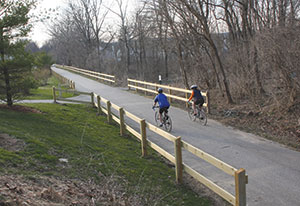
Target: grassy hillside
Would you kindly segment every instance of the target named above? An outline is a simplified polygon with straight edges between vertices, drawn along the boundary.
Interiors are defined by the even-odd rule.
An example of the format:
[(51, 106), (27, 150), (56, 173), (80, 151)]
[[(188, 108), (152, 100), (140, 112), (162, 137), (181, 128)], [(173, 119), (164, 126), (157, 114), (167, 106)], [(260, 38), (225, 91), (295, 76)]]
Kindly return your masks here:
[(18, 192), (11, 194), (11, 184), (15, 184), (17, 188), (23, 188), (20, 196), (27, 194), (27, 202), (29, 198), (28, 191), (36, 190), (36, 195), (32, 196), (32, 204), (51, 204), (55, 202), (64, 205), (77, 201), (79, 205), (213, 205), (210, 199), (201, 197), (184, 185), (179, 186), (175, 183), (174, 168), (169, 166), (153, 151), (149, 149), (149, 156), (141, 159), (140, 143), (131, 136), (123, 137), (119, 136), (119, 126), (107, 124), (105, 116), (96, 116), (96, 110), (86, 105), (56, 104), (34, 104), (29, 106), (33, 108), (31, 112), (14, 111), (6, 108), (0, 108), (0, 180), (5, 177), (6, 184), (0, 186), (0, 191), (6, 191), (6, 193), (0, 193), (0, 202), (13, 201), (12, 197), (18, 196)]

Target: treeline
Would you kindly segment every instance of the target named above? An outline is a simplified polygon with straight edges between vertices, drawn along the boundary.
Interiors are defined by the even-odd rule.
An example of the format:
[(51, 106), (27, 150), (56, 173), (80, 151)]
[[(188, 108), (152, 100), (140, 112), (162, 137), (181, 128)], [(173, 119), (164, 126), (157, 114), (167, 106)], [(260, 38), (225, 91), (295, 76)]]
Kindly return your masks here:
[(31, 52), (35, 44), (31, 44), (25, 39), (30, 31), (32, 26), (29, 21), (31, 17), (30, 12), (34, 7), (36, 2), (33, 0), (23, 0), (21, 1), (7, 0), (5, 1), (0, 1), (0, 103), (5, 102), (10, 106), (12, 106), (14, 102), (19, 101), (30, 93), (30, 89), (36, 88), (45, 81), (41, 79), (41, 72), (40, 68), (50, 68), (50, 66), (53, 62), (50, 56), (45, 51), (41, 52), (37, 51), (36, 53)]
[[(185, 87), (195, 83), (204, 89), (217, 89), (226, 99), (229, 104), (243, 99), (249, 101), (259, 106), (259, 99), (264, 96), (272, 97), (279, 105), (283, 103), (289, 108), (299, 104), (300, 78), (300, 2), (296, 0), (164, 0), (141, 0), (139, 8), (129, 16), (125, 2), (121, 0), (113, 0), (118, 9), (115, 11), (103, 5), (103, 1), (93, 0), (78, 0), (69, 2), (66, 10), (57, 22), (50, 27), (52, 38), (47, 44), (57, 63), (79, 67), (117, 75), (121, 81), (129, 77), (143, 80), (156, 81), (161, 74), (164, 82), (180, 84)], [(110, 27), (104, 26), (109, 14), (114, 14), (119, 19), (118, 23), (111, 23)]]

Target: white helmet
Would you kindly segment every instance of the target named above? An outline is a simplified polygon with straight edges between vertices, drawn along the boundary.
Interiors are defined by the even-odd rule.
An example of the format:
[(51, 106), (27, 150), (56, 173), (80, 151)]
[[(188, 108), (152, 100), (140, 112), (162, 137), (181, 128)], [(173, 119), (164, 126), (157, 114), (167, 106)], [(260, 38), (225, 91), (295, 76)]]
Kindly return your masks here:
[(192, 89), (196, 89), (197, 87), (197, 85), (193, 85), (189, 88)]

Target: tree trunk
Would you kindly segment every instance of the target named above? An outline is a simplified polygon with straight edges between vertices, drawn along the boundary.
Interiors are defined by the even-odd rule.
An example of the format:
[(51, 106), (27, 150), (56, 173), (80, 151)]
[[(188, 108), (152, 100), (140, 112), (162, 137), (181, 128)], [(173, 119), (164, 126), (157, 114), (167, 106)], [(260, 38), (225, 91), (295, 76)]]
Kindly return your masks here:
[(212, 41), (212, 39), (210, 39), (210, 43), (212, 48), (218, 64), (223, 77), (223, 82), (228, 103), (231, 104), (233, 103), (233, 101), (230, 91), (228, 84), (227, 79), (224, 68), (222, 62), (218, 53), (218, 51), (215, 45)]
[(221, 93), (223, 93), (222, 87), (219, 75), (217, 71), (217, 70), (216, 66), (215, 61), (212, 57), (210, 53), (206, 47), (204, 47), (205, 51), (209, 58), (211, 62), (213, 70), (215, 74), (217, 82), (217, 84), (219, 87)]
[(258, 93), (261, 94), (265, 94), (265, 90), (263, 88), (262, 82), (260, 76), (258, 62), (258, 52), (256, 46), (254, 48), (254, 60), (253, 58), (254, 64), (254, 69), (256, 80), (256, 81), (258, 88)]
[(165, 76), (167, 80), (169, 76), (168, 65), (168, 55), (167, 50), (164, 50), (164, 57), (165, 71)]
[[(10, 82), (8, 69), (5, 65), (3, 68), (4, 79), (5, 81), (6, 96), (7, 100), (7, 104), (8, 106), (12, 106), (13, 102), (12, 100), (12, 96)], [(1, 60), (4, 66), (5, 58), (5, 53), (4, 48), (1, 47)], [(3, 28), (0, 28), (0, 33), (1, 43), (4, 42), (3, 33)]]
[(11, 90), (9, 75), (8, 69), (9, 68), (5, 67), (3, 69), (5, 81), (6, 93), (7, 100), (7, 104), (8, 106), (12, 106), (13, 104)]
[(180, 70), (183, 77), (184, 84), (186, 88), (190, 88), (189, 87), (187, 76), (187, 73), (184, 68), (184, 65), (182, 53), (182, 48), (179, 42), (178, 44), (177, 42), (178, 46), (177, 45), (178, 49), (179, 55), (178, 53), (179, 58)]

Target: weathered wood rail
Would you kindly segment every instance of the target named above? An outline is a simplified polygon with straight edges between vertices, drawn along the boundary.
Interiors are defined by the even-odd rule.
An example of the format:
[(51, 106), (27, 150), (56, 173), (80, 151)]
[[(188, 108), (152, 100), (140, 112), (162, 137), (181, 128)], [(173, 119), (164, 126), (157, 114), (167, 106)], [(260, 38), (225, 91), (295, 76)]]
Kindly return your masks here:
[(106, 74), (92, 71), (84, 69), (82, 69), (70, 66), (61, 65), (55, 64), (55, 67), (62, 69), (68, 70), (73, 72), (81, 74), (94, 78), (98, 80), (102, 80), (103, 82), (115, 84), (115, 76), (113, 75)]
[[(99, 114), (102, 113), (106, 114), (108, 123), (117, 122), (120, 126), (120, 135), (124, 135), (126, 130), (137, 138), (141, 143), (141, 153), (143, 157), (147, 155), (147, 146), (152, 148), (175, 165), (176, 180), (178, 183), (182, 183), (182, 178), (183, 171), (189, 174), (195, 179), (205, 185), (217, 194), (234, 206), (246, 206), (246, 185), (248, 182), (248, 178), (245, 169), (237, 169), (220, 160), (205, 152), (182, 140), (181, 137), (177, 137), (165, 131), (138, 117), (99, 95), (92, 93), (79, 92), (91, 96), (91, 104), (96, 107)], [(234, 177), (235, 185), (235, 195), (230, 193), (209, 179), (205, 177), (189, 166), (182, 160), (182, 150), (187, 151), (214, 166), (220, 170)], [(174, 156), (156, 144), (147, 139), (147, 129), (166, 139), (174, 144)], [(140, 130), (139, 132), (137, 131), (125, 122), (125, 116), (130, 119), (139, 124)], [(60, 99), (64, 101), (70, 101), (67, 99)], [(54, 90), (53, 94), (55, 94), (55, 87)], [(54, 95), (54, 102), (56, 97)]]
[(72, 89), (75, 89), (75, 82), (71, 80), (64, 77), (52, 70), (51, 73), (52, 71), (52, 75), (59, 79), (60, 81), (66, 84), (66, 86), (67, 86)]
[[(127, 85), (129, 89), (133, 87), (136, 91), (140, 90), (145, 92), (145, 95), (148, 91), (150, 93), (157, 94), (157, 88), (161, 88), (165, 89), (164, 94), (168, 97), (170, 102), (174, 99), (177, 100), (182, 101), (186, 103), (186, 107), (188, 107), (187, 101), (189, 96), (192, 92), (191, 90), (175, 87), (171, 87), (173, 86), (159, 84), (143, 81), (132, 79), (127, 79), (128, 84)], [(207, 109), (207, 113), (210, 113), (210, 111), (209, 92), (207, 91), (205, 92), (201, 92), (201, 93), (205, 99), (205, 103), (202, 105)]]

